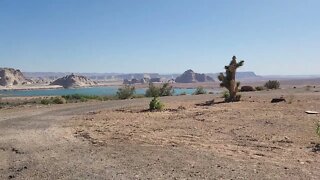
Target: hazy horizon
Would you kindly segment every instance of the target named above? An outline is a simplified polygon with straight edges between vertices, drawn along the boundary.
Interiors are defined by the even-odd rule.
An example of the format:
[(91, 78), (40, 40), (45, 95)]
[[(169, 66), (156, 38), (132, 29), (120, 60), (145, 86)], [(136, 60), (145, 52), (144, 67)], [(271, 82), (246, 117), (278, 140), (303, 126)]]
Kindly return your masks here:
[[(72, 71), (68, 72), (50, 71), (46, 72), (42, 71), (23, 71), (20, 69), (22, 72), (27, 73), (73, 73), (78, 74), (76, 73), (83, 74), (142, 74), (140, 73), (149, 74), (153, 74), (168, 75), (177, 74), (181, 74), (189, 69), (186, 69), (185, 71), (181, 72), (162, 73), (156, 72), (78, 72)], [(320, 74), (304, 74), (306, 75), (300, 74), (281, 74), (283, 75), (277, 74), (257, 74), (256, 72), (252, 71), (244, 71), (238, 70), (237, 73), (252, 72), (253, 72), (258, 76), (296, 76), (315, 76), (320, 77)], [(212, 74), (224, 72), (223, 69), (222, 71), (216, 72), (201, 72), (193, 71), (197, 73)]]
[(318, 75), (320, 63), (318, 53), (320, 45), (320, 26), (318, 22), (320, 1), (314, 0), (301, 1), (297, 0), (264, 0), (260, 1), (248, 0), (239, 1), (233, 0), (218, 1), (212, 0), (165, 0), (159, 1), (137, 0), (99, 0), (95, 1), (81, 0), (30, 0), (26, 1), (12, 0), (1, 0), (0, 5), (0, 67), (10, 67), (19, 69), (24, 72), (43, 72), (116, 73), (144, 73), (179, 74), (188, 69), (203, 73), (214, 73), (223, 71), (224, 66), (229, 63), (233, 55), (237, 56), (239, 60), (245, 60), (245, 64), (238, 71), (252, 71), (259, 75)]

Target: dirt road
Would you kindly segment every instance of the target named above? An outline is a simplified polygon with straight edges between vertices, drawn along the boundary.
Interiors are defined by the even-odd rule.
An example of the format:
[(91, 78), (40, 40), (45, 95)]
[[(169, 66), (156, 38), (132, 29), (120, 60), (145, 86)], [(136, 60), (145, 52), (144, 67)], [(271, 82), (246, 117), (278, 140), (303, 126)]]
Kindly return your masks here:
[[(162, 99), (173, 110), (156, 114), (142, 112), (147, 106), (150, 99), (143, 99), (59, 105), (55, 106), (18, 108), (0, 111), (0, 179), (285, 179), (316, 179), (320, 178), (319, 159), (319, 154), (311, 152), (305, 145), (311, 140), (307, 138), (311, 133), (306, 136), (299, 134), (299, 124), (295, 120), (291, 123), (286, 123), (284, 116), (300, 118), (305, 114), (292, 116), (288, 113), (282, 113), (283, 117), (276, 122), (277, 113), (282, 111), (286, 105), (280, 105), (277, 112), (273, 109), (273, 105), (263, 104), (264, 99), (260, 97), (260, 102), (252, 102), (251, 94), (246, 94), (244, 102), (218, 105), (209, 107), (194, 105), (213, 98), (213, 95), (170, 97)], [(273, 137), (272, 142), (277, 139), (276, 143), (271, 143), (270, 139), (263, 137), (271, 129), (278, 129)], [(254, 113), (250, 113), (253, 108), (258, 106), (266, 108)], [(306, 129), (318, 117), (308, 118)], [(187, 109), (176, 111), (178, 106), (183, 106)], [(297, 106), (290, 106), (294, 108), (303, 106), (297, 102)], [(290, 127), (289, 132), (280, 132)], [(233, 109), (238, 111), (225, 111), (225, 109)], [(303, 153), (298, 157), (289, 157)], [(294, 138), (296, 131), (299, 138)], [(310, 138), (315, 141), (316, 135)], [(267, 128), (260, 123), (267, 124)], [(280, 125), (274, 128), (273, 124)], [(270, 115), (260, 115), (266, 113)]]

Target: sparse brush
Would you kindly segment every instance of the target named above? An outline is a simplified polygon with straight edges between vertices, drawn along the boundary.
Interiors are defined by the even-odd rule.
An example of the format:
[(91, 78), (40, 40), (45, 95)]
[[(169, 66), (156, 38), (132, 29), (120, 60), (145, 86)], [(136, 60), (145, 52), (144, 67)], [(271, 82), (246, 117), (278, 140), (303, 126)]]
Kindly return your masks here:
[(197, 88), (193, 94), (195, 95), (206, 94), (207, 94), (207, 91), (201, 86), (197, 87)]
[(104, 96), (90, 95), (76, 94), (72, 94), (70, 95), (63, 95), (62, 98), (63, 98), (67, 101), (66, 102), (70, 103), (85, 102), (89, 100), (98, 100), (100, 101), (113, 100), (117, 98), (116, 96)]
[(254, 88), (257, 90), (255, 91), (262, 91), (266, 89), (262, 86), (258, 86)]
[(120, 99), (127, 99), (132, 98), (135, 93), (135, 88), (134, 86), (126, 85), (125, 86), (118, 89), (117, 93), (117, 97)]
[[(41, 99), (40, 103), (44, 105), (55, 104), (62, 104), (66, 103), (66, 100), (64, 98), (60, 97), (50, 97), (52, 98), (47, 98)], [(36, 101), (33, 102), (37, 103)]]
[(66, 100), (64, 98), (60, 97), (56, 97), (52, 99), (52, 103), (55, 104), (62, 104), (66, 103)]
[(279, 89), (280, 87), (280, 82), (276, 80), (269, 80), (269, 81), (265, 83), (264, 87), (268, 89)]
[(172, 96), (174, 94), (174, 90), (172, 86), (171, 87), (169, 83), (165, 83), (160, 87), (156, 87), (153, 83), (149, 83), (149, 87), (146, 91), (145, 96), (148, 97), (153, 97), (168, 96)]
[(172, 86), (171, 87), (169, 83), (164, 83), (160, 89), (160, 96), (172, 96), (174, 94), (174, 90)]
[(48, 99), (42, 99), (40, 102), (41, 104), (46, 105), (50, 104), (50, 100)]
[(149, 86), (147, 90), (146, 91), (145, 96), (148, 97), (159, 97), (160, 95), (160, 88), (155, 86), (153, 83), (149, 83)]

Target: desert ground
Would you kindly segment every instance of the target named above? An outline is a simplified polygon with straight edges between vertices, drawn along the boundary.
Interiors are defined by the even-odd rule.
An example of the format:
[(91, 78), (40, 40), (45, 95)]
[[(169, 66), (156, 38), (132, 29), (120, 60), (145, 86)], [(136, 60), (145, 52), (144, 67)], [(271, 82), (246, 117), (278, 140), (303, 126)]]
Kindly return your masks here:
[[(316, 114), (310, 115), (305, 113), (306, 110), (320, 111), (320, 93), (317, 88), (302, 88), (242, 93), (242, 101), (234, 103), (222, 103), (221, 95), (202, 95), (165, 97), (160, 99), (166, 104), (166, 110), (162, 112), (148, 112), (149, 98), (100, 102), (92, 102), (45, 106), (41, 105), (28, 105), (17, 107), (0, 109), (0, 179), (320, 179), (320, 138), (315, 134), (316, 125), (319, 120), (320, 115)], [(283, 96), (287, 102), (275, 103), (270, 103), (271, 99)], [(205, 102), (213, 99), (215, 103), (208, 106)]]

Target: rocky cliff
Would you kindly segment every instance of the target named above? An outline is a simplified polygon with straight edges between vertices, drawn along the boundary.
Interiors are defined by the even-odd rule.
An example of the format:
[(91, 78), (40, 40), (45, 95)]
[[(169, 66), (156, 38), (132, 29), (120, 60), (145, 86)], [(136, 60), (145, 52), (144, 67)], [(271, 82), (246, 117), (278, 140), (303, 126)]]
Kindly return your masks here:
[(0, 86), (5, 86), (20, 85), (30, 83), (29, 80), (26, 79), (19, 69), (7, 68), (0, 68)]
[(59, 85), (64, 87), (65, 88), (79, 87), (90, 86), (96, 85), (97, 83), (91, 80), (84, 76), (77, 75), (71, 74), (58, 79), (52, 82), (50, 85)]
[(204, 74), (196, 73), (192, 70), (191, 69), (186, 71), (182, 74), (183, 75), (177, 77), (175, 80), (177, 83), (187, 83), (204, 82), (213, 82), (214, 80), (213, 78)]

